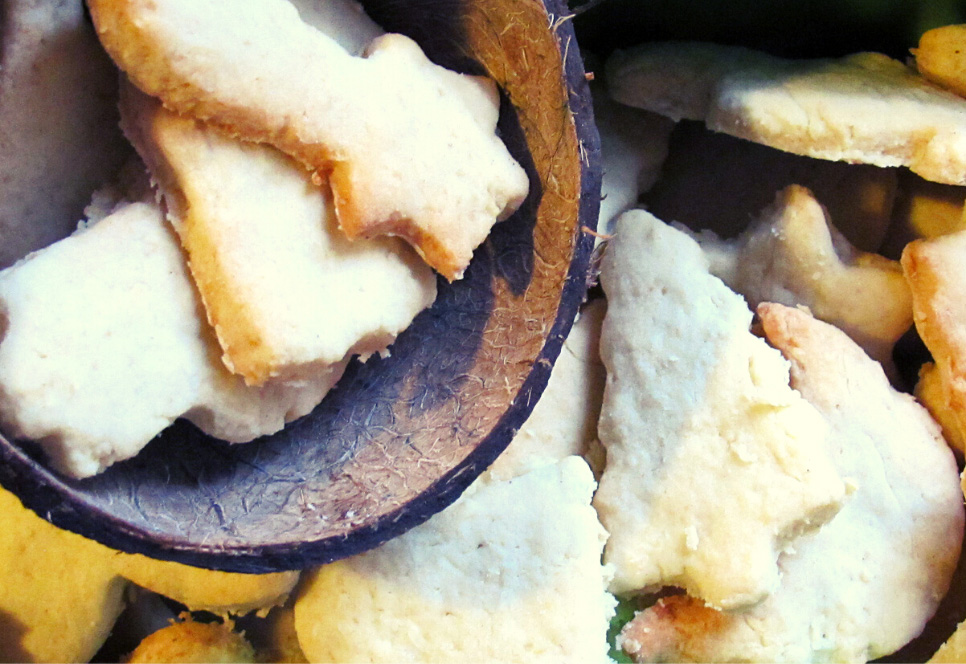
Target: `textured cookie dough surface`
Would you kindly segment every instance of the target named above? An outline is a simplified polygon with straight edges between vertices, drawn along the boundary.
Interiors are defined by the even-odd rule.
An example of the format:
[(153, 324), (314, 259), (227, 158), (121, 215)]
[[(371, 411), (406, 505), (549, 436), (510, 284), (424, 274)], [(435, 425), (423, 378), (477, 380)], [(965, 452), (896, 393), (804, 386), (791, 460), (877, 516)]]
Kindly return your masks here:
[(308, 413), (340, 377), (344, 362), (308, 381), (293, 384), (271, 383), (259, 388), (248, 388), (240, 377), (230, 375), (218, 358), (217, 345), (205, 322), (176, 237), (164, 222), (160, 209), (153, 204), (135, 203), (124, 205), (109, 216), (0, 273), (0, 318), (3, 322), (0, 344), (0, 418), (8, 435), (39, 441), (55, 469), (76, 477), (92, 476), (116, 461), (134, 456), (143, 446), (178, 417), (187, 417), (210, 435), (241, 443), (280, 430), (285, 422)]
[(414, 41), (401, 35), (385, 35), (370, 43), (364, 58), (353, 57), (334, 40), (301, 20), (296, 9), (284, 0), (249, 0), (243, 3), (185, 0), (156, 3), (149, 0), (94, 0), (88, 3), (102, 43), (122, 70), (146, 93), (160, 98), (169, 109), (209, 121), (242, 138), (270, 143), (299, 160), (320, 176), (328, 174), (341, 229), (351, 238), (388, 234), (399, 235), (414, 245), (429, 264), (450, 280), (458, 279), (494, 223), (512, 213), (525, 200), (529, 180), (495, 132), (500, 103), (495, 85), (487, 79), (458, 74), (431, 63)]
[(624, 629), (622, 641), (638, 661), (740, 662), (865, 662), (898, 650), (922, 631), (948, 588), (959, 557), (963, 531), (963, 499), (956, 462), (929, 415), (910, 395), (893, 390), (880, 367), (842, 332), (800, 310), (767, 303), (757, 309), (768, 339), (792, 361), (792, 384), (828, 421), (835, 465), (855, 488), (840, 512), (816, 534), (803, 537), (779, 561), (783, 576), (779, 589), (760, 604), (740, 613), (717, 612), (684, 595), (669, 599), (642, 613)]
[(777, 588), (779, 581), (778, 554), (795, 543), (797, 537), (826, 523), (839, 509), (846, 490), (827, 453), (825, 425), (818, 413), (788, 386), (788, 363), (749, 330), (753, 315), (742, 298), (709, 273), (707, 259), (694, 239), (643, 211), (631, 211), (619, 217), (614, 238), (608, 245), (600, 278), (609, 302), (601, 339), (601, 355), (608, 374), (598, 432), (608, 457), (594, 503), (610, 535), (604, 560), (615, 567), (614, 591), (620, 593), (669, 585), (683, 587), (715, 607), (736, 608), (755, 604)]
[(159, 184), (172, 223), (186, 251), (191, 273), (223, 351), (226, 366), (254, 386), (272, 379), (308, 379), (351, 355), (381, 353), (436, 297), (436, 276), (408, 245), (398, 238), (348, 240), (339, 230), (330, 197), (297, 162), (270, 146), (242, 142), (198, 121), (166, 111), (159, 102), (126, 84), (122, 89), (122, 124)]
[(703, 120), (709, 128), (797, 154), (838, 161), (865, 163), (881, 166), (906, 166), (928, 180), (949, 184), (966, 185), (966, 100), (929, 82), (902, 63), (879, 53), (860, 53), (839, 59), (787, 60), (740, 47), (691, 42), (662, 42), (616, 52), (607, 63), (607, 79), (612, 96), (620, 102), (661, 113), (675, 119)]
[(779, 192), (773, 204), (763, 211), (739, 237), (732, 241), (722, 240), (712, 233), (701, 233), (696, 238), (708, 255), (711, 272), (744, 297), (752, 309), (764, 301), (807, 306), (815, 316), (842, 329), (872, 357), (887, 367), (892, 367), (892, 350), (896, 342), (912, 325), (912, 297), (898, 262), (855, 249), (837, 230), (827, 212), (808, 189), (793, 185)]
[(585, 461), (572, 457), (505, 482), (478, 480), (456, 503), (418, 527), (369, 552), (326, 565), (311, 574), (295, 604), (296, 629), (303, 649), (310, 662), (439, 662), (478, 661), (523, 662), (608, 662), (605, 632), (614, 608), (614, 600), (606, 591), (606, 572), (599, 561), (605, 535), (590, 504), (595, 482)]

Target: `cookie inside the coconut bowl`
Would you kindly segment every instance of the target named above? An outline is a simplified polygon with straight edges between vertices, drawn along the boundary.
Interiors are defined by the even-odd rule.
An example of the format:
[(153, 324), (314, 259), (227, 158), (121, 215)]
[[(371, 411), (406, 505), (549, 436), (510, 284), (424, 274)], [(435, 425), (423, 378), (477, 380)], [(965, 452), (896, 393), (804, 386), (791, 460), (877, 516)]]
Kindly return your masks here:
[[(577, 10), (575, 28), (594, 78), (595, 110), (604, 158), (604, 199), (598, 230), (607, 240), (600, 276), (608, 308), (599, 348), (608, 379), (597, 434), (607, 457), (593, 503), (610, 535), (603, 558), (616, 569), (611, 589), (621, 602), (611, 630), (614, 657), (627, 661), (962, 661), (966, 593), (961, 556), (963, 536), (961, 367), (963, 310), (962, 244), (964, 237), (966, 99), (954, 81), (962, 78), (962, 3), (760, 2), (639, 3), (616, 0), (587, 3)], [(838, 497), (806, 490), (826, 467), (846, 483)], [(814, 458), (800, 474), (789, 466), (791, 449), (825, 450), (828, 467)], [(764, 469), (781, 458), (779, 473)]]
[(33, 172), (3, 183), (3, 368), (0, 482), (27, 507), (54, 524), (116, 549), (213, 569), (250, 573), (301, 569), (367, 550), (419, 524), (449, 504), (498, 456), (537, 403), (585, 292), (600, 188), (599, 147), (583, 65), (563, 3), (283, 1), (236, 3), (72, 2), (7, 2), (3, 4), (2, 133), (17, 136), (15, 154), (5, 150), (5, 172)]

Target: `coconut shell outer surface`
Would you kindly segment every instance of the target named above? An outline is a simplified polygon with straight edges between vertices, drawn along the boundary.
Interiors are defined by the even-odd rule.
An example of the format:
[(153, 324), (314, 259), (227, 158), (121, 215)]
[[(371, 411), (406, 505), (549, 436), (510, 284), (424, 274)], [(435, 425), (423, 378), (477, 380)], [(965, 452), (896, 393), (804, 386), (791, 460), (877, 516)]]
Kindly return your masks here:
[(422, 522), (452, 502), (504, 449), (538, 400), (586, 290), (590, 258), (600, 196), (600, 150), (586, 78), (565, 4), (559, 0), (371, 0), (362, 4), (384, 28), (413, 36), (433, 60), (462, 72), (491, 75), (504, 91), (499, 132), (530, 178), (530, 194), (517, 214), (497, 225), (460, 282), (440, 284), (439, 298), (395, 343), (390, 357), (352, 363), (339, 385), (314, 412), (275, 435), (242, 446), (220, 443), (179, 422), (161, 434), (135, 459), (117, 464), (95, 478), (73, 482), (49, 470), (32, 444), (0, 438), (0, 483), (48, 521), (121, 550), (225, 571), (259, 573), (309, 567), (366, 550)]

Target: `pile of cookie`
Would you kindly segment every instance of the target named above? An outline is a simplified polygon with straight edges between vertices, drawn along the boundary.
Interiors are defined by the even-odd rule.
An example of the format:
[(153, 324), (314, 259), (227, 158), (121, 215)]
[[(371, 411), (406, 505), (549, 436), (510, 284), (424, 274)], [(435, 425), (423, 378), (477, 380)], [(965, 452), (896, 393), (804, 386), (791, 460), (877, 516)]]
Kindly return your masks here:
[[(607, 456), (594, 504), (610, 536), (604, 554), (616, 573), (610, 589), (638, 607), (616, 642), (635, 661), (866, 661), (895, 652), (920, 634), (948, 590), (959, 560), (964, 520), (957, 451), (961, 461), (966, 307), (966, 97), (946, 82), (961, 76), (965, 26), (951, 26), (926, 33), (910, 64), (873, 52), (826, 60), (788, 60), (743, 48), (700, 43), (653, 43), (612, 54), (606, 64), (606, 105), (615, 118), (639, 117), (651, 144), (633, 163), (641, 176), (622, 178), (637, 188), (616, 193), (636, 206), (607, 224), (601, 280), (608, 307), (600, 345), (607, 378), (598, 434)], [(598, 114), (605, 149), (634, 150), (626, 129)], [(905, 353), (913, 326), (931, 355), (912, 387), (920, 362)], [(615, 102), (660, 115), (664, 120), (615, 109)], [(951, 644), (941, 656), (961, 657)]]

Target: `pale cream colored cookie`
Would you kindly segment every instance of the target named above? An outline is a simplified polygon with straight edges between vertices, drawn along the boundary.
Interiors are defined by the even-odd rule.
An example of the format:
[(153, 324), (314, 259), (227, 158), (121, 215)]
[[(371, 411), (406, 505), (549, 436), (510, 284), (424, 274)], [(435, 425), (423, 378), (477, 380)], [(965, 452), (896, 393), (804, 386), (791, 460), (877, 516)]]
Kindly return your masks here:
[(722, 240), (712, 233), (698, 234), (697, 239), (709, 257), (711, 272), (744, 297), (752, 308), (763, 302), (777, 302), (789, 305), (805, 305), (816, 317), (842, 329), (874, 359), (893, 373), (892, 350), (896, 342), (912, 325), (912, 297), (899, 263), (876, 254), (857, 250), (838, 231), (828, 213), (807, 188), (792, 185), (780, 192), (773, 203), (734, 241)]
[(295, 604), (296, 631), (308, 661), (329, 662), (471, 661), (514, 662), (608, 662), (605, 632), (616, 602), (606, 591), (606, 571), (599, 561), (605, 535), (590, 504), (595, 482), (585, 461), (572, 457), (556, 464), (544, 466), (506, 482), (479, 480), (454, 504), (421, 525), (369, 552), (323, 566), (312, 572)]
[(788, 362), (751, 332), (752, 313), (743, 299), (710, 273), (706, 256), (692, 238), (641, 210), (622, 214), (607, 249), (600, 279), (609, 301), (601, 338), (601, 354), (608, 376), (598, 433), (608, 456), (594, 503), (610, 536), (604, 560), (616, 568), (612, 589), (618, 593), (669, 586), (682, 586), (713, 606), (734, 609), (755, 605), (778, 587), (780, 572), (777, 562), (780, 552), (795, 546), (801, 535), (826, 523), (840, 509), (846, 488), (831, 463), (825, 440), (826, 426), (816, 411), (788, 386)]
[(757, 308), (767, 336), (792, 362), (792, 384), (828, 421), (835, 467), (849, 479), (854, 491), (838, 514), (816, 534), (803, 537), (778, 560), (783, 575), (778, 590), (758, 605), (737, 613), (717, 612), (697, 600), (681, 596), (666, 600), (642, 613), (624, 628), (621, 641), (638, 661), (740, 662), (813, 661), (863, 662), (892, 653), (919, 634), (936, 609), (949, 584), (959, 556), (963, 532), (963, 502), (957, 466), (936, 425), (911, 396), (893, 390), (880, 367), (837, 328), (816, 320), (801, 310), (770, 303)]
[(500, 105), (495, 85), (488, 79), (457, 74), (431, 63), (415, 42), (401, 35), (384, 35), (371, 43), (364, 58), (353, 57), (334, 40), (304, 22), (286, 0), (248, 0), (243, 3), (188, 0), (94, 0), (88, 3), (103, 45), (139, 88), (161, 99), (168, 108), (210, 122), (245, 139), (270, 143), (299, 160), (319, 176), (328, 175), (341, 228), (351, 238), (396, 234), (412, 243), (429, 264), (450, 280), (458, 279), (494, 223), (512, 213), (528, 194), (528, 179), (495, 132)]
[(340, 362), (310, 380), (290, 384), (270, 383), (255, 389), (223, 368), (217, 344), (206, 323), (176, 238), (164, 221), (158, 206), (135, 202), (0, 273), (0, 317), (3, 333), (0, 343), (0, 419), (7, 435), (37, 440), (57, 470), (79, 478), (95, 474), (116, 461), (134, 456), (153, 437), (180, 416), (186, 417), (212, 436), (240, 443), (280, 430), (286, 422), (308, 413), (339, 378), (346, 363)]
[(328, 192), (313, 183), (308, 173), (287, 156), (270, 146), (241, 142), (195, 120), (164, 110), (159, 102), (128, 85), (122, 87), (122, 116), (124, 129), (148, 165), (163, 194), (168, 215), (184, 246), (194, 281), (224, 353), (225, 365), (254, 386), (273, 379), (308, 379), (348, 356), (382, 352), (419, 312), (434, 302), (437, 277), (409, 246), (397, 238), (349, 241), (339, 230)]
[(613, 54), (606, 67), (610, 92), (618, 101), (679, 118), (703, 120), (709, 128), (794, 153), (831, 160), (887, 166), (906, 166), (926, 179), (948, 184), (966, 185), (966, 100), (929, 82), (902, 63), (877, 53), (860, 53), (839, 59), (787, 60), (739, 47), (689, 42), (652, 43)]

